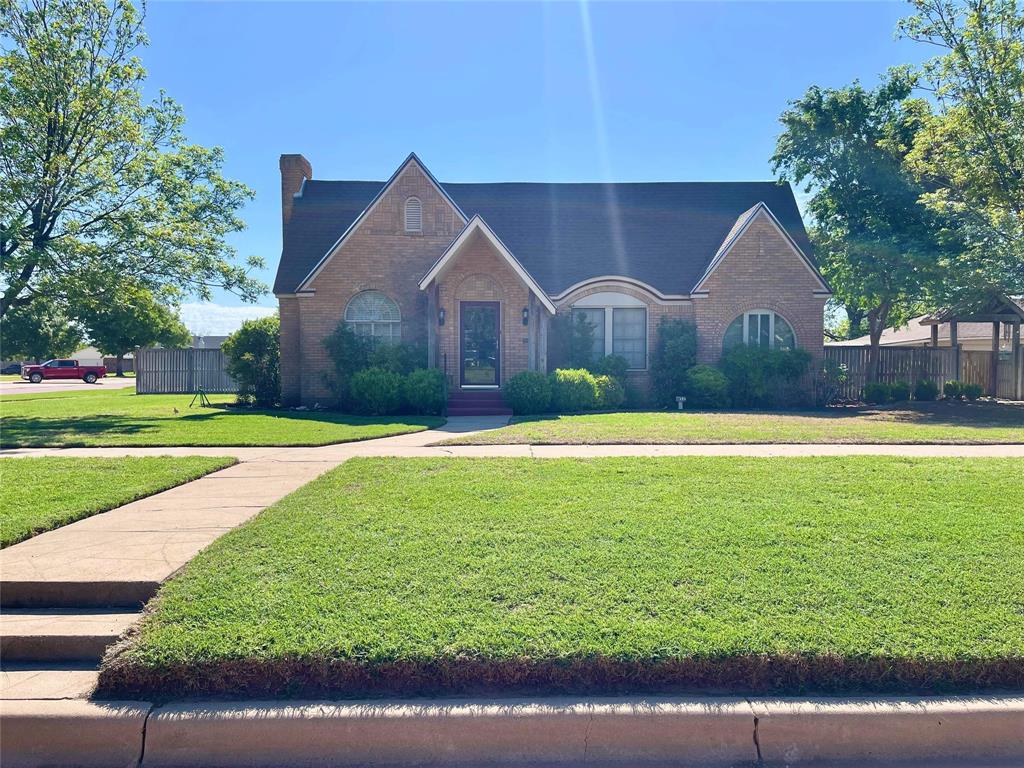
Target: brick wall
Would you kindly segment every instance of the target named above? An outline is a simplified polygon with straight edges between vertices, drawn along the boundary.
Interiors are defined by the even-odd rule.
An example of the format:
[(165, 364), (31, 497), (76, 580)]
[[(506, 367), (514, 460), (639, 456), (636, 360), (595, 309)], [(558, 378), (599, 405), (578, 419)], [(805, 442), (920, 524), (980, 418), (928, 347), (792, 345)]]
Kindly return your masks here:
[[(529, 289), (482, 233), (476, 232), (462, 247), (446, 270), (436, 282), (438, 289), (438, 306), (446, 311), (446, 323), (437, 331), (438, 349), (438, 367), (442, 367), (446, 356), (450, 387), (460, 386), (459, 332), (460, 326), (459, 303), (463, 301), (500, 301), (500, 378), (502, 385), (513, 375), (529, 368), (529, 327), (522, 325), (522, 309), (530, 305)], [(535, 311), (531, 317), (531, 322), (541, 322)]]
[(826, 297), (812, 295), (821, 286), (784, 237), (780, 234), (763, 212), (752, 223), (704, 285), (709, 295), (693, 299), (694, 316), (698, 327), (698, 362), (715, 365), (721, 356), (723, 336), (728, 326), (736, 317), (749, 310), (770, 309), (783, 316), (793, 328), (798, 346), (803, 347), (819, 360), (823, 357), (824, 307)]
[[(291, 366), (297, 358), (296, 368), (301, 371), (299, 384), (282, 371), (282, 394), (292, 401), (297, 399), (306, 404), (330, 401), (331, 394), (325, 378), (330, 369), (330, 362), (322, 343), (342, 319), (347, 302), (361, 290), (380, 290), (398, 303), (402, 319), (402, 340), (425, 341), (427, 296), (418, 288), (418, 281), (452, 241), (463, 223), (457, 212), (435, 188), (419, 166), (414, 162), (406, 167), (387, 193), (311, 282), (312, 296), (297, 297), (298, 311), (286, 307), (292, 300), (282, 296), (282, 364)], [(412, 195), (422, 201), (422, 233), (406, 233), (404, 218), (405, 201)], [(296, 349), (284, 351), (285, 344), (294, 344)]]

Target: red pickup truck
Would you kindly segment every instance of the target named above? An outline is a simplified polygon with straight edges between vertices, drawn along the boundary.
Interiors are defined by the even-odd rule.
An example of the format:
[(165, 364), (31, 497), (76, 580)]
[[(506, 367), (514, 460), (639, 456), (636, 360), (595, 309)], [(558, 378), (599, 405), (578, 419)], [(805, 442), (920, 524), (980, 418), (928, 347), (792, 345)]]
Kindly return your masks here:
[(102, 366), (81, 366), (77, 360), (61, 359), (54, 359), (39, 365), (23, 365), (21, 377), (37, 384), (45, 379), (81, 379), (87, 383), (95, 383), (98, 379), (106, 376), (106, 368)]

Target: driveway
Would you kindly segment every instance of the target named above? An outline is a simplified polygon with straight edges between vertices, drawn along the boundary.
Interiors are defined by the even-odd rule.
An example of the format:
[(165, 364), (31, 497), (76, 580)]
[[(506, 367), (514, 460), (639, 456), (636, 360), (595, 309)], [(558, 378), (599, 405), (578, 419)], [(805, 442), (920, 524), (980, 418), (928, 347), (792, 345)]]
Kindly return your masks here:
[(94, 384), (88, 384), (80, 380), (58, 380), (44, 381), (39, 384), (33, 384), (27, 380), (5, 381), (0, 381), (0, 395), (33, 394), (91, 389), (97, 389), (112, 390), (135, 386), (135, 378), (127, 377), (119, 379), (115, 377), (108, 377), (99, 380)]

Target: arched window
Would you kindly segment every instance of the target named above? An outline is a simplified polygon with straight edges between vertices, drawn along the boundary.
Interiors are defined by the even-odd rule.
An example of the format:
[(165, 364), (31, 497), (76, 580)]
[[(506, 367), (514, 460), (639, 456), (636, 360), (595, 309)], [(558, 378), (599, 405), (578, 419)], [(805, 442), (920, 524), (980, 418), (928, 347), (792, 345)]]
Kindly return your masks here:
[(414, 196), (408, 198), (405, 203), (405, 232), (422, 232), (422, 204), (419, 198)]
[(791, 326), (781, 315), (770, 310), (759, 309), (746, 312), (738, 317), (728, 326), (723, 339), (723, 348), (727, 350), (739, 344), (745, 344), (768, 349), (791, 350), (796, 346), (795, 335)]
[(368, 290), (359, 293), (351, 299), (345, 309), (344, 318), (347, 325), (358, 335), (366, 338), (375, 346), (380, 343), (393, 343), (401, 340), (401, 320), (399, 307), (395, 301), (379, 291)]

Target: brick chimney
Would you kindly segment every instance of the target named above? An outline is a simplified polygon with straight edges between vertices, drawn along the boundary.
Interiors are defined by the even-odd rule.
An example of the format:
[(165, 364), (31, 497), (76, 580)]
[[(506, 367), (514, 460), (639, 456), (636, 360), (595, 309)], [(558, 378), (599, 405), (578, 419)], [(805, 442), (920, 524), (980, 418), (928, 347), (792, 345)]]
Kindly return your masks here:
[(293, 208), (293, 197), (301, 188), (303, 181), (312, 178), (312, 169), (308, 160), (302, 154), (282, 154), (280, 157), (279, 166), (281, 174), (282, 216), (282, 226), (287, 225)]

